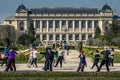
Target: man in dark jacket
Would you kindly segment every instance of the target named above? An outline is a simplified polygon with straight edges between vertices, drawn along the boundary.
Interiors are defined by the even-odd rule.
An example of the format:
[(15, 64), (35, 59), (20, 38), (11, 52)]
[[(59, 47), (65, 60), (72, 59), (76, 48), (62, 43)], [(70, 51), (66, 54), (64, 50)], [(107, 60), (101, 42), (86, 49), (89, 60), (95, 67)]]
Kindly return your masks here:
[(52, 64), (54, 56), (52, 55), (54, 54), (52, 50), (50, 49), (52, 48), (48, 48), (46, 54), (46, 60), (45, 67), (45, 71), (47, 71), (49, 67), (50, 71), (52, 71)]
[(105, 47), (105, 50), (100, 53), (103, 54), (103, 58), (99, 68), (98, 68), (97, 72), (99, 72), (103, 65), (106, 64), (107, 71), (109, 71), (109, 55), (111, 54), (107, 47)]

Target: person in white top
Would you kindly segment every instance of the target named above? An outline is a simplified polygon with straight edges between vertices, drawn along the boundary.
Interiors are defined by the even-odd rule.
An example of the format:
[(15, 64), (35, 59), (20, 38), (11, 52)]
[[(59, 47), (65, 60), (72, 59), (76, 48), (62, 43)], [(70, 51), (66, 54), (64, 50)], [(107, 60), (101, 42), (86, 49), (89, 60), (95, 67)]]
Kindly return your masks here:
[(58, 59), (56, 63), (55, 67), (57, 67), (59, 62), (60, 62), (60, 66), (62, 69), (62, 62), (64, 57), (64, 53), (65, 53), (63, 49), (62, 51), (62, 47), (59, 47), (58, 50)]
[(31, 47), (30, 50), (28, 54), (24, 54), (27, 55), (29, 55), (28, 63), (27, 66), (30, 67), (32, 62), (33, 56), (33, 51)]
[(31, 65), (35, 65), (35, 67), (39, 67), (37, 65), (37, 55), (38, 53), (35, 47), (32, 52), (33, 52), (33, 57)]

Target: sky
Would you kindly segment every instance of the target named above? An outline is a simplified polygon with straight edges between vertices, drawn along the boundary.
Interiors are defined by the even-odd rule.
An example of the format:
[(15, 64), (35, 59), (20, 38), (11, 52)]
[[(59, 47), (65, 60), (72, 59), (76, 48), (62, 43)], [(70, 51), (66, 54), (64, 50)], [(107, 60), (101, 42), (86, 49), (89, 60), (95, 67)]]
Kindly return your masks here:
[(0, 21), (4, 20), (6, 17), (13, 16), (15, 15), (15, 10), (16, 12), (17, 7), (23, 3), (26, 7), (26, 8), (30, 9), (31, 8), (35, 8), (48, 7), (52, 8), (57, 7), (73, 7), (78, 8), (82, 7), (97, 8), (100, 10), (105, 4), (107, 4), (111, 7), (113, 11), (116, 10), (118, 15), (120, 16), (120, 0), (0, 0)]

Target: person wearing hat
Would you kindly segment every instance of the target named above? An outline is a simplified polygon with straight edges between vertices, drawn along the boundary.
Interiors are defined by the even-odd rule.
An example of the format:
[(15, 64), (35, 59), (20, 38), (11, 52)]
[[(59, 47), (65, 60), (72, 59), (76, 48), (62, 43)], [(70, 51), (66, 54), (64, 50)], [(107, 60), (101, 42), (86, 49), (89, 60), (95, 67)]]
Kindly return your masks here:
[(103, 58), (99, 67), (97, 71), (98, 72), (100, 72), (101, 69), (104, 64), (105, 64), (108, 72), (109, 72), (109, 56), (111, 53), (108, 49), (108, 47), (106, 47), (103, 49), (105, 50), (100, 53), (103, 54)]

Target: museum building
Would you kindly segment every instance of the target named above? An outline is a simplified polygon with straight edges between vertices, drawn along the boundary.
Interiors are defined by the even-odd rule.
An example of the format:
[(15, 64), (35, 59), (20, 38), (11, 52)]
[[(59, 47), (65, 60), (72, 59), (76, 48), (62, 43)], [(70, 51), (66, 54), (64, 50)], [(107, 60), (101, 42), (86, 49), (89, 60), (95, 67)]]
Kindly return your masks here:
[(30, 9), (26, 8), (24, 4), (20, 4), (22, 5), (19, 5), (17, 9), (16, 8), (15, 16), (12, 16), (5, 19), (4, 22), (5, 25), (10, 25), (14, 26), (16, 30), (21, 32), (22, 33), (26, 33), (28, 32), (28, 28), (32, 25), (34, 26), (36, 37), (38, 39), (43, 43), (49, 44), (56, 43), (60, 43), (61, 41), (65, 41), (69, 43), (77, 43), (80, 41), (87, 42), (85, 41), (94, 37), (96, 27), (98, 27), (100, 28), (102, 33), (100, 34), (104, 34), (105, 31), (109, 28), (109, 24), (112, 23), (113, 17), (113, 11), (109, 5), (107, 4), (104, 5), (100, 10), (97, 8), (91, 8), (83, 7), (79, 8), (67, 7), (59, 7), (51, 8), (47, 7), (37, 8), (32, 8)]

